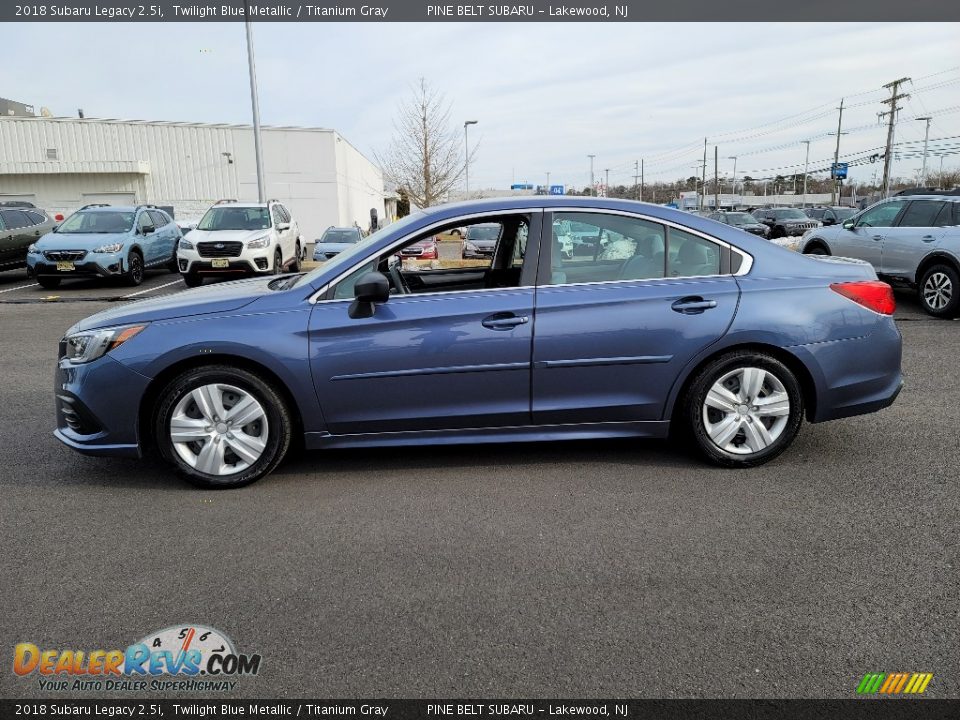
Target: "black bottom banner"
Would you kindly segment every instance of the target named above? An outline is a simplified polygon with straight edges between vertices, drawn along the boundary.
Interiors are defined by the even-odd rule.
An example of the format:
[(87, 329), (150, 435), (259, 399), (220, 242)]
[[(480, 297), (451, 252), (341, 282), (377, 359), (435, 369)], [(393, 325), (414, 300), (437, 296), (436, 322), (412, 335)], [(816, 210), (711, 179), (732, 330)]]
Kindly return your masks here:
[(860, 718), (908, 718), (921, 720), (960, 717), (960, 700), (867, 699), (857, 700), (419, 700), (156, 700), (58, 699), (54, 700), (0, 700), (0, 719), (27, 718), (93, 717), (100, 718), (211, 718), (326, 718), (341, 717), (407, 719), (469, 718), (473, 719), (540, 718), (555, 720), (566, 718), (679, 718), (699, 720), (735, 718), (739, 720), (775, 720), (795, 718), (821, 718), (825, 720), (856, 720)]

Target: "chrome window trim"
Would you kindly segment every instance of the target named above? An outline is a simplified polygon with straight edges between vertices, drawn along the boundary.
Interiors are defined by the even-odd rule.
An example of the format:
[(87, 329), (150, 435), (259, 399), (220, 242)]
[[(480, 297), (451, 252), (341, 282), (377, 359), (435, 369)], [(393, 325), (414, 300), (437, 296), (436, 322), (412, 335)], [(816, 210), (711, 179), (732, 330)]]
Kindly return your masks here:
[[(511, 208), (506, 210), (486, 211), (470, 214), (435, 222), (404, 236), (378, 254), (388, 254), (406, 243), (412, 237), (452, 223), (479, 218), (517, 214), (544, 213), (543, 208), (528, 208)], [(321, 302), (331, 302), (335, 299), (327, 300), (317, 299), (332, 287), (366, 263), (371, 262), (368, 255), (363, 261), (357, 263), (325, 284), (309, 297), (308, 302), (314, 304)], [(441, 294), (448, 294), (455, 291), (424, 293), (417, 293), (418, 296)], [(489, 288), (493, 290), (510, 288)], [(341, 301), (346, 299), (341, 298), (336, 300)]]
[[(640, 219), (670, 227), (689, 233), (726, 248), (732, 253), (737, 253), (741, 258), (741, 267), (736, 273), (722, 273), (710, 275), (626, 279), (527, 286), (516, 286), (541, 288), (570, 287), (622, 283), (688, 280), (710, 278), (739, 277), (747, 275), (752, 268), (754, 257), (744, 250), (716, 237), (677, 222), (639, 213), (609, 208), (596, 208), (573, 206), (560, 209), (552, 207), (528, 208), (513, 208), (506, 210), (488, 211), (466, 215), (434, 223), (400, 239), (379, 254), (389, 253), (409, 240), (410, 236), (428, 232), (449, 223), (471, 220), (477, 218), (515, 214), (572, 212), (596, 214), (608, 214)], [(318, 299), (332, 287), (366, 263), (371, 262), (368, 255), (363, 261), (359, 262), (324, 285), (311, 295), (307, 302), (311, 304), (331, 302), (352, 302), (352, 298), (340, 298), (325, 300)], [(472, 290), (452, 290), (413, 294), (419, 297), (465, 293), (512, 290), (517, 288), (479, 288)]]

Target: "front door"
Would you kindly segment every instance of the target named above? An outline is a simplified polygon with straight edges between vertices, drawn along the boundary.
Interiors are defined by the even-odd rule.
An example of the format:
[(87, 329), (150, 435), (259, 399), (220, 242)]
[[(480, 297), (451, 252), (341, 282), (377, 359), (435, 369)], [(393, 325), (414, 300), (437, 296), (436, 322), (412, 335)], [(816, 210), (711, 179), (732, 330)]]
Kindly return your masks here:
[[(725, 272), (729, 251), (704, 237), (631, 216), (593, 212), (554, 213), (553, 217), (554, 239), (548, 274), (537, 288), (533, 370), (533, 420), (537, 424), (661, 420), (672, 383), (689, 360), (723, 335), (733, 319), (740, 292), (735, 278)], [(570, 226), (593, 226), (600, 246), (594, 256), (557, 257), (561, 234)]]
[[(395, 248), (354, 271), (331, 290), (328, 299), (316, 303), (311, 315), (309, 333), (311, 367), (318, 398), (329, 432), (336, 434), (475, 428), (525, 425), (530, 423), (530, 376), (534, 307), (534, 279), (537, 245), (527, 217), (521, 222), (525, 253), (517, 253), (520, 265), (511, 273), (518, 227), (516, 217), (504, 223), (507, 231), (494, 259), (478, 260), (475, 267), (461, 268), (460, 243), (455, 241), (442, 249), (439, 269), (425, 260), (418, 283), (411, 275), (417, 271), (408, 265), (401, 270)], [(371, 318), (350, 318), (349, 313), (355, 280), (374, 269), (390, 276), (394, 290), (387, 302), (377, 305)], [(443, 282), (429, 283), (434, 270)]]
[(852, 228), (843, 227), (839, 230), (835, 242), (831, 243), (832, 254), (838, 256), (846, 256), (868, 261), (878, 273), (882, 271), (883, 244), (897, 216), (906, 204), (907, 200), (892, 200), (873, 207), (858, 215)]

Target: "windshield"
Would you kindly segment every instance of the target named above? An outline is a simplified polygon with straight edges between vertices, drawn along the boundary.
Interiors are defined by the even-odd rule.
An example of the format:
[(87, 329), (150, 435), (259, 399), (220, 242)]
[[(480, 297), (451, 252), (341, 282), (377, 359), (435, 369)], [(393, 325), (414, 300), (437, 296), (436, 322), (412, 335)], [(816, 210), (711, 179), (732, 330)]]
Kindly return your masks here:
[(269, 213), (267, 208), (257, 207), (241, 207), (222, 206), (210, 208), (204, 216), (196, 229), (208, 231), (231, 230), (256, 230), (267, 229), (271, 226)]
[(130, 231), (134, 223), (135, 212), (129, 211), (99, 211), (87, 212), (79, 211), (71, 216), (61, 224), (57, 230), (58, 233), (65, 233), (88, 234), (125, 233)]
[(355, 230), (346, 229), (327, 230), (323, 235), (320, 243), (355, 243), (359, 241), (360, 237), (359, 233)]
[(473, 226), (468, 229), (468, 238), (471, 240), (489, 240), (496, 241), (499, 236), (500, 230), (500, 225), (491, 225), (489, 226)]
[(727, 218), (730, 225), (758, 224), (757, 219), (752, 215), (748, 213), (728, 213)]
[(774, 210), (774, 217), (778, 219), (808, 219), (804, 212), (798, 209), (791, 209), (786, 209)]
[(401, 232), (406, 228), (422, 221), (425, 215), (422, 211), (407, 216), (380, 229), (357, 243), (352, 247), (341, 252), (321, 266), (304, 275), (298, 280), (297, 284), (309, 283), (319, 277), (321, 273), (327, 273), (332, 269), (338, 273), (347, 269), (360, 260), (367, 252), (369, 246), (381, 240), (388, 235)]

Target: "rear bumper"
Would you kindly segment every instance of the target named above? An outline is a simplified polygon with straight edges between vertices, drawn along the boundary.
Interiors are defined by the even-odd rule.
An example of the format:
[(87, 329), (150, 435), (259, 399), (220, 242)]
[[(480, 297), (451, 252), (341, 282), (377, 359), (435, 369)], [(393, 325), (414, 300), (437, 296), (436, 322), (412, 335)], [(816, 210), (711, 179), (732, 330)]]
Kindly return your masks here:
[(885, 318), (875, 331), (866, 336), (852, 339), (797, 346), (789, 348), (803, 361), (814, 377), (817, 390), (815, 406), (809, 421), (820, 422), (875, 412), (893, 404), (903, 387), (901, 368), (902, 341), (901, 336), (892, 318)]

